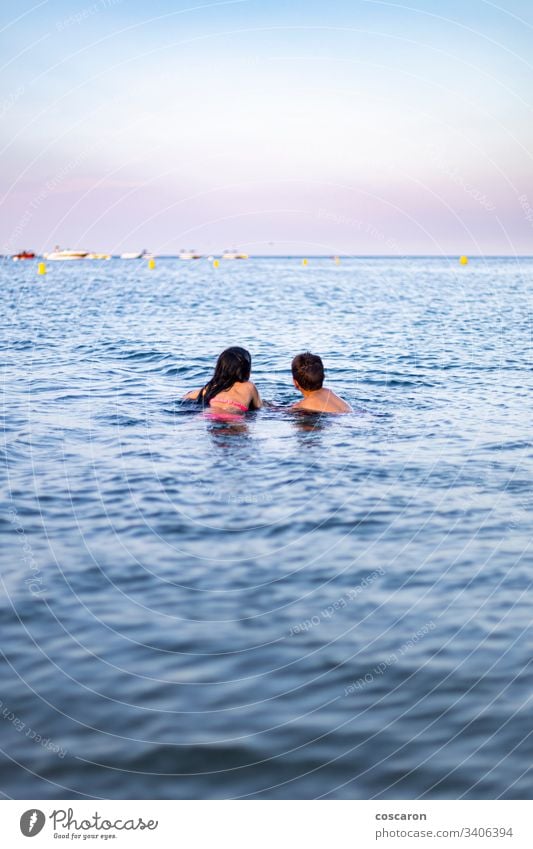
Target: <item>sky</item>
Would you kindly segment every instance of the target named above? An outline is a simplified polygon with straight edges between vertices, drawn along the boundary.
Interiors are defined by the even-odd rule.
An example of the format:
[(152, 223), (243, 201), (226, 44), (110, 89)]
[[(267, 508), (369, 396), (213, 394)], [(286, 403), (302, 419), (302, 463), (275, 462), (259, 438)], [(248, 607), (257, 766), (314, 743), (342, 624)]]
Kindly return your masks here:
[(213, 3), (188, 0), (3, 0), (0, 13), (2, 68), (0, 166), (0, 252), (11, 253), (24, 248), (44, 252), (56, 246), (117, 253), (146, 247), (160, 255), (190, 248), (213, 254), (234, 246), (253, 254), (405, 254), (532, 255), (533, 247), (533, 4), (530, 0), (447, 0), (390, 0), (233, 0)]

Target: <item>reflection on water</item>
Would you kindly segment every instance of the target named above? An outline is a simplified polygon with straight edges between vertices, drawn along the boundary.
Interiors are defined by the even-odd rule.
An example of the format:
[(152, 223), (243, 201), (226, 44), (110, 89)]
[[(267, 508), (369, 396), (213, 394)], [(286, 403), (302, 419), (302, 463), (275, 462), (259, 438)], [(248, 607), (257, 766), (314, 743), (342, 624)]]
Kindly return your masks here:
[[(3, 543), (1, 612), (2, 660), (0, 791), (17, 798), (111, 797), (124, 798), (365, 798), (530, 797), (531, 731), (531, 560), (530, 307), (532, 261), (473, 260), (466, 269), (437, 259), (314, 261), (305, 269), (289, 259), (228, 263), (215, 274), (204, 262), (185, 264), (163, 259), (152, 272), (117, 261), (52, 268), (44, 281), (21, 263), (2, 266), (4, 430), (2, 453), (6, 495), (0, 515)], [(197, 405), (180, 402), (184, 393), (205, 383), (221, 350), (237, 343), (253, 352), (253, 378), (272, 407), (234, 419), (208, 418)], [(309, 348), (324, 356), (328, 383), (359, 412), (339, 417), (288, 411), (297, 398), (289, 372), (293, 354)]]
[[(338, 418), (332, 415), (308, 412), (301, 412), (295, 411), (290, 414), (292, 419), (293, 426), (296, 432), (308, 434), (314, 434), (317, 436)], [(309, 444), (309, 440), (303, 439), (301, 445)]]
[(236, 443), (238, 444), (245, 438), (250, 436), (250, 430), (248, 422), (243, 415), (230, 416), (217, 414), (214, 418), (205, 414), (207, 430), (213, 442), (213, 444), (221, 448), (234, 447)]

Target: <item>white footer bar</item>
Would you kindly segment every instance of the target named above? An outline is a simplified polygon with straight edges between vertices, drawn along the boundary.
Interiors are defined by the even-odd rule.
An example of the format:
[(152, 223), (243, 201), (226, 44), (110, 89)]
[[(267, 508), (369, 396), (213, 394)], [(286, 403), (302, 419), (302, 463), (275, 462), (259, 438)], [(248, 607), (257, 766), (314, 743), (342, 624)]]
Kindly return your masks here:
[(531, 849), (533, 845), (533, 801), (527, 801), (300, 801), (174, 801), (144, 800), (122, 801), (10, 801), (0, 801), (0, 823), (3, 846), (7, 848), (23, 846), (35, 848), (76, 844), (85, 846), (138, 847), (213, 849), (228, 847), (235, 849), (325, 849), (331, 847), (362, 849), (369, 847), (423, 849), (478, 847), (508, 847), (512, 849)]

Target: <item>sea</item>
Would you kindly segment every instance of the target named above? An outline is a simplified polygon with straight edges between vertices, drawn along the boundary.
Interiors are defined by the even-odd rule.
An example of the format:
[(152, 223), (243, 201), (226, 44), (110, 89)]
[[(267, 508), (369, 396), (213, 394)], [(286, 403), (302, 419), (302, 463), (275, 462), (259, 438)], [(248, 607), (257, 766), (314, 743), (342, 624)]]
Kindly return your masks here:
[[(463, 267), (456, 257), (387, 257), (329, 258), (265, 257), (239, 261), (183, 261), (169, 256), (150, 269), (144, 260), (49, 262), (46, 275), (37, 275), (37, 262), (0, 262), (0, 304), (2, 371), (0, 654), (0, 794), (13, 799), (529, 799), (533, 797), (532, 315), (533, 258), (474, 257)], [(252, 377), (268, 406), (234, 420), (214, 420), (182, 396), (210, 379), (219, 352), (231, 345), (245, 346), (253, 356)], [(354, 413), (343, 416), (297, 414), (289, 406), (298, 399), (289, 368), (293, 355), (309, 350), (322, 356), (328, 386), (350, 402)]]

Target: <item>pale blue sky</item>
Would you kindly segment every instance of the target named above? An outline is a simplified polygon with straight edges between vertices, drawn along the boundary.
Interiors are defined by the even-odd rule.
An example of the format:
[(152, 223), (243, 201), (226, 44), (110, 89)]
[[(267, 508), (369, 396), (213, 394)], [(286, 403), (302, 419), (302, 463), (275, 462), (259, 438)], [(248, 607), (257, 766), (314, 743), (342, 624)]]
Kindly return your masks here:
[(533, 56), (533, 4), (526, 2), (407, 2), (247, 2), (214, 3), (110, 0), (27, 2), (2, 3), (3, 83), (0, 107), (3, 127), (0, 173), (2, 197), (1, 245), (4, 252), (26, 247), (44, 251), (55, 244), (116, 252), (146, 246), (161, 254), (189, 245), (213, 253), (233, 244), (255, 253), (533, 253)]

